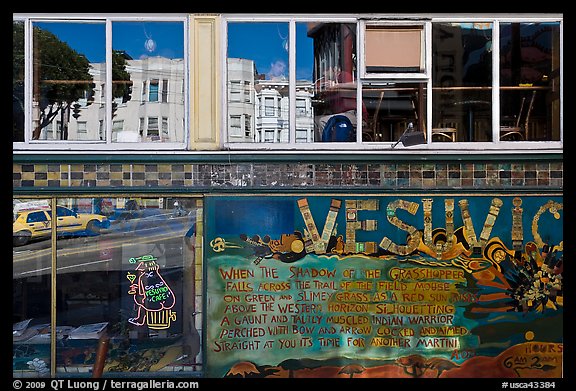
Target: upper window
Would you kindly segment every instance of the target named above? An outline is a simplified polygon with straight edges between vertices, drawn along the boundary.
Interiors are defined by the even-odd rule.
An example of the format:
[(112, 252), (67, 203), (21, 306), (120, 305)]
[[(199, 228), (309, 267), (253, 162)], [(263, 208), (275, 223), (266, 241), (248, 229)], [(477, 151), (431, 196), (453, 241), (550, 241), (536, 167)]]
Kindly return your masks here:
[[(460, 143), (468, 143), (471, 149), (500, 148), (561, 148), (562, 133), (561, 106), (561, 69), (562, 37), (561, 20), (521, 20), (496, 17), (473, 20), (454, 17), (396, 19), (372, 18), (311, 19), (302, 17), (244, 18), (231, 16), (226, 19), (227, 38), (226, 59), (227, 100), (225, 106), (228, 122), (236, 116), (251, 115), (255, 118), (254, 131), (240, 136), (238, 131), (226, 138), (228, 148), (255, 148), (254, 143), (271, 143), (264, 148), (313, 149), (392, 149), (408, 130), (421, 132), (420, 149), (440, 148), (458, 150)], [(253, 103), (236, 92), (242, 84), (252, 87)], [(546, 144), (510, 144), (509, 141), (520, 142), (542, 141)]]
[[(171, 17), (166, 20), (115, 18), (46, 18), (15, 20), (13, 26), (15, 62), (14, 67), (14, 111), (13, 140), (16, 148), (45, 148), (47, 142), (70, 145), (75, 143), (77, 148), (89, 148), (132, 147), (135, 143), (162, 142), (168, 148), (184, 147), (185, 138), (186, 96), (179, 91), (186, 91), (185, 18)], [(141, 136), (139, 118), (144, 115), (158, 117), (167, 112), (174, 127), (167, 137), (146, 138)], [(31, 40), (30, 50), (23, 45), (26, 35)]]

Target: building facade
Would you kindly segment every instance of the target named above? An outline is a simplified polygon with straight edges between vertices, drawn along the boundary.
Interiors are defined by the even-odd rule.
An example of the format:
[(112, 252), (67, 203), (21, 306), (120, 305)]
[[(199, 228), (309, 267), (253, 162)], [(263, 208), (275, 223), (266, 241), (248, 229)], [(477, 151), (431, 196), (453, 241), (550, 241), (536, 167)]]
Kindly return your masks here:
[(286, 15), (201, 14), (81, 15), (13, 14), (13, 377), (123, 376), (226, 377), (436, 377), (563, 378), (563, 16), (559, 14), (416, 14)]

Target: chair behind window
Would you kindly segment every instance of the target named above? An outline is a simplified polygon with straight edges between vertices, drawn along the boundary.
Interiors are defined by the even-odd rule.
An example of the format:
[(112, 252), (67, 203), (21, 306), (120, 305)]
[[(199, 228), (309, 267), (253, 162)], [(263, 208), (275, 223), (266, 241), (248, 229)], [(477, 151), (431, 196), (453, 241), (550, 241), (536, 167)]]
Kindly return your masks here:
[(528, 140), (527, 135), (531, 112), (532, 110), (536, 94), (536, 90), (534, 90), (531, 96), (527, 108), (525, 104), (526, 98), (527, 97), (523, 97), (520, 106), (519, 112), (516, 121), (513, 125), (504, 125), (500, 127), (500, 140), (512, 140), (510, 141), (518, 140)]

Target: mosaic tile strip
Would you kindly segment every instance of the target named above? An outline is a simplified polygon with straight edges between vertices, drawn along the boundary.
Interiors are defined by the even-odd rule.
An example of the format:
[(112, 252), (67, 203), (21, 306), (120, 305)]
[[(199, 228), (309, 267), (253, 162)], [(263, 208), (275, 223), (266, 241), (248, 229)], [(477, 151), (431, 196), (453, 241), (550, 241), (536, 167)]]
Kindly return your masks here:
[(561, 191), (563, 187), (563, 162), (548, 162), (500, 163), (496, 162), (484, 163), (403, 162), (393, 163), (249, 163), (237, 163), (189, 164), (177, 163), (139, 164), (117, 163), (77, 164), (40, 163), (36, 164), (13, 164), (13, 188), (35, 187), (40, 188), (148, 188), (152, 189), (173, 188), (194, 190), (210, 188), (241, 189), (293, 189), (298, 188), (394, 190), (429, 189), (475, 189), (499, 190), (520, 189), (527, 187)]

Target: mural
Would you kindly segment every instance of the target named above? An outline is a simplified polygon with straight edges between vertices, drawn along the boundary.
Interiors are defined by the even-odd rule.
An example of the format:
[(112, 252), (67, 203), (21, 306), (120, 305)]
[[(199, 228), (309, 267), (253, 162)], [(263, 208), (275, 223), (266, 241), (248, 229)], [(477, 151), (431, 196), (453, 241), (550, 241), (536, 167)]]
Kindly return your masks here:
[(206, 376), (211, 377), (405, 377), (414, 378), (505, 377), (562, 378), (563, 328), (563, 208), (561, 196), (540, 195), (368, 196), (339, 195), (335, 196), (294, 196), (206, 197), (205, 257), (207, 278), (206, 323)]

